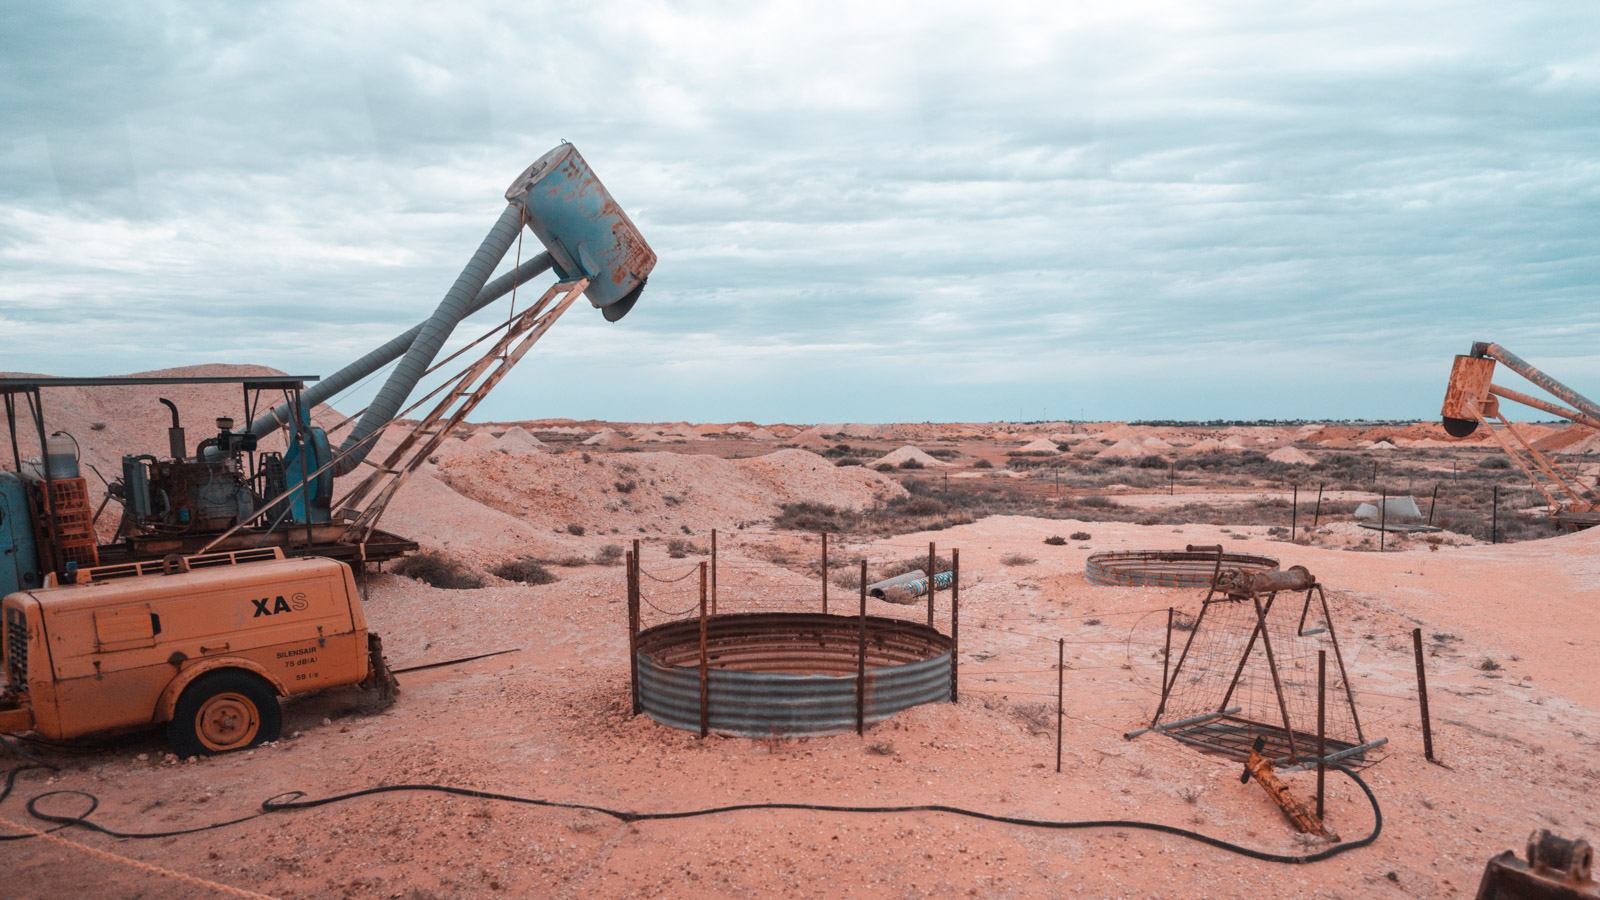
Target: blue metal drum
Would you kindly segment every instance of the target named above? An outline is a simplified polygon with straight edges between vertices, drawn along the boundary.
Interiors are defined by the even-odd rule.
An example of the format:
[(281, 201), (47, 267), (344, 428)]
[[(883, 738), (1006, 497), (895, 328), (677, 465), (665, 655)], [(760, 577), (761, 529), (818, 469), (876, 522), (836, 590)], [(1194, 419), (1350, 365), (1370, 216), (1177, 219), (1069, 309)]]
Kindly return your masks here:
[(564, 143), (543, 156), (516, 179), (506, 192), (506, 200), (523, 208), (527, 226), (550, 253), (555, 271), (565, 281), (587, 276), (591, 282), (584, 293), (609, 321), (617, 321), (632, 308), (656, 262), (656, 256), (622, 208), (618, 205), (573, 145)]

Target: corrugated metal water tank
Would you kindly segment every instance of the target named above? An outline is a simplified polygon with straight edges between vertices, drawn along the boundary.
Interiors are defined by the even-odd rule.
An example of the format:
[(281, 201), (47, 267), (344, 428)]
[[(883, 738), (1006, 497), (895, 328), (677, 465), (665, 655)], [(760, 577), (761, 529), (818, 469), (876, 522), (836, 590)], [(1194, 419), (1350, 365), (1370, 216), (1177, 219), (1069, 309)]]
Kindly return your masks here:
[[(856, 724), (856, 676), (861, 618), (803, 613), (763, 613), (713, 616), (707, 620), (708, 720), (711, 731), (753, 737), (809, 735), (853, 730)], [(866, 723), (875, 723), (913, 705), (950, 700), (951, 639), (924, 624), (891, 618), (868, 617), (864, 703)], [(700, 730), (699, 620), (671, 622), (639, 633), (637, 644), (640, 701), (645, 713), (660, 723), (685, 730)]]

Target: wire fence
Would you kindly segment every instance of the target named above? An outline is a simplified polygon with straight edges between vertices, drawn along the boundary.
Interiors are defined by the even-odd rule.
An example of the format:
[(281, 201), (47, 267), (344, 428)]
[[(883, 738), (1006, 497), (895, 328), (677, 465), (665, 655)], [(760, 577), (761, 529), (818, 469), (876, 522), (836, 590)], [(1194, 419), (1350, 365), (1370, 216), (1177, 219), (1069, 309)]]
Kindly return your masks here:
[[(1050, 716), (1113, 733), (1148, 726), (1163, 694), (1180, 694), (1179, 685), (1168, 681), (1196, 622), (1169, 605), (1101, 612), (1045, 611), (1035, 627), (998, 623), (990, 613), (962, 612), (958, 653), (961, 692), (996, 708), (1027, 706), (1026, 715), (1038, 718), (1041, 702)], [(700, 539), (669, 549), (671, 537), (639, 542), (640, 629), (699, 614), (702, 564), (706, 571), (707, 613), (822, 612), (826, 589), (827, 611), (849, 617), (859, 614), (861, 559), (867, 559), (869, 580), (898, 565), (927, 559), (928, 544), (899, 541), (828, 541), (828, 565), (823, 565), (820, 537), (801, 540), (817, 555), (812, 560), (797, 558), (793, 539), (718, 534), (715, 540)], [(1354, 670), (1349, 688), (1368, 740), (1419, 716), (1417, 691), (1368, 689)], [(1272, 636), (1294, 693), (1292, 716), (1314, 721), (1315, 662), (1317, 641), (1291, 640), (1280, 627)], [(1198, 651), (1209, 672), (1227, 669), (1225, 657), (1238, 661), (1241, 625), (1238, 612), (1224, 619), (1226, 635)], [(1111, 722), (1072, 713), (1072, 696), (1092, 692), (1126, 704), (1126, 714)], [(874, 601), (871, 615), (927, 623), (928, 597), (906, 607)], [(1255, 707), (1268, 705), (1272, 691), (1259, 667), (1250, 667), (1240, 694)], [(951, 622), (951, 592), (943, 589), (933, 595), (935, 626), (948, 633)], [(1368, 637), (1346, 650), (1345, 664), (1352, 667), (1368, 647), (1405, 636)], [(773, 588), (772, 577), (787, 574), (806, 579), (793, 587)], [(987, 574), (962, 572), (961, 587), (971, 589)], [(952, 548), (933, 547), (939, 561), (953, 558)], [(1343, 728), (1351, 712), (1344, 711), (1329, 726)], [(1126, 678), (1106, 680), (1103, 672), (1124, 672)], [(1326, 625), (1316, 614), (1305, 630)], [(849, 571), (849, 587), (823, 577), (837, 579)], [(1329, 678), (1330, 699), (1336, 683)]]

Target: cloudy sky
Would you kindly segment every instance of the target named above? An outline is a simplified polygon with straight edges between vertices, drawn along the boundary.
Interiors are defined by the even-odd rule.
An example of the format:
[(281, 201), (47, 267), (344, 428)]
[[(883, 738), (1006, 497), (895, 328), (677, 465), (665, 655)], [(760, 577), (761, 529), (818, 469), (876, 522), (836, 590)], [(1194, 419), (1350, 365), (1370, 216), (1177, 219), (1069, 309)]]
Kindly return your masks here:
[[(503, 207), (505, 185), (563, 138), (576, 144), (656, 249), (660, 262), (638, 307), (616, 325), (577, 305), (482, 409), (482, 419), (562, 416), (652, 420), (883, 421), (1067, 418), (1435, 417), (1451, 357), (1479, 339), (1497, 340), (1591, 396), (1600, 390), (1600, 4), (1585, 2), (1338, 2), (892, 3), (162, 3), (0, 3), (0, 370), (107, 375), (196, 363), (249, 362), (324, 376), (431, 313)], [(501, 304), (459, 328), (454, 346), (488, 326)], [(339, 404), (362, 405), (376, 380)]]

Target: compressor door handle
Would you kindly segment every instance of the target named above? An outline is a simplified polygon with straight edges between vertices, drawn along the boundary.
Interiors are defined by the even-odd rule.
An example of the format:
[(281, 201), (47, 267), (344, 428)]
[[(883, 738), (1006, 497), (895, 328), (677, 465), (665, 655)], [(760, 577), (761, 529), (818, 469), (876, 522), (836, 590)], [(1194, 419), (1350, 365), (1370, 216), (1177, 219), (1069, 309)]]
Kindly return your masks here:
[(211, 647), (201, 646), (200, 650), (203, 654), (207, 654), (217, 652), (224, 652), (228, 650), (230, 646), (227, 642), (218, 647)]

